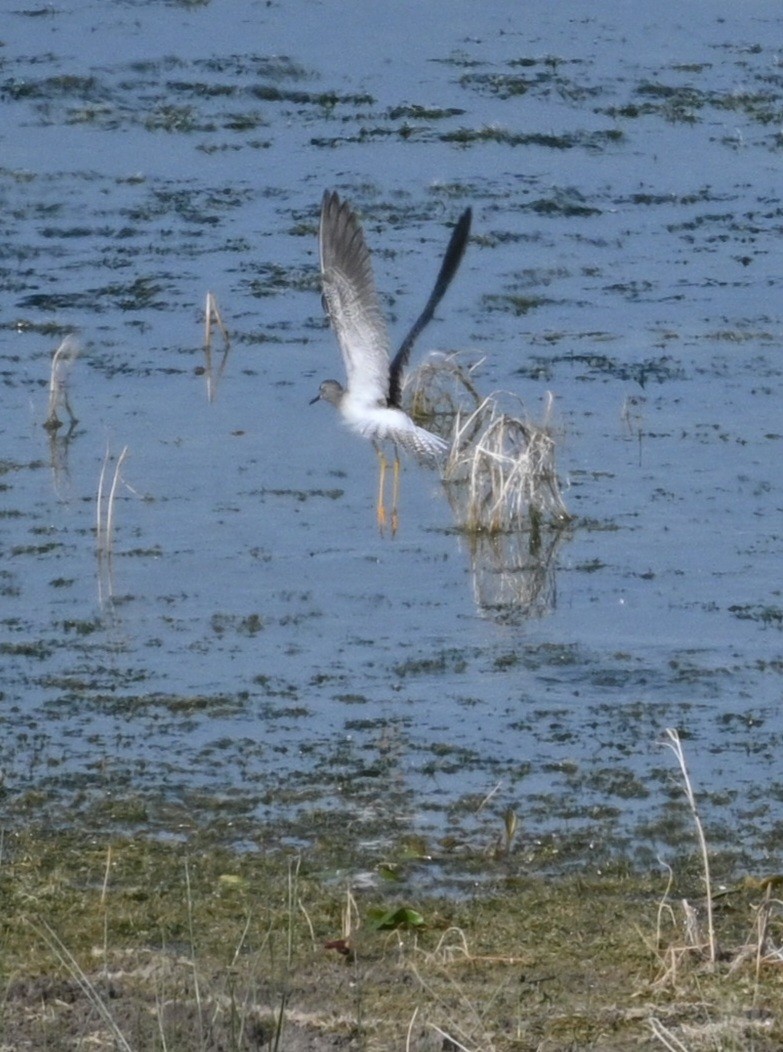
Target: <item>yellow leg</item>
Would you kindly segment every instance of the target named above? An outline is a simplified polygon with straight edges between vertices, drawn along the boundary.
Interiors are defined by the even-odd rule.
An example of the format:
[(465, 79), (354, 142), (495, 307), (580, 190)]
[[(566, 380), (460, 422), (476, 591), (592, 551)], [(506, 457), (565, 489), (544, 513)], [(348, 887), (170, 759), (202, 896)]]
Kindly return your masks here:
[(399, 454), (395, 447), (395, 456), (393, 478), (392, 513), (391, 514), (391, 531), (392, 537), (396, 534), (399, 523), (398, 505), (400, 488), (400, 476), (401, 468)]
[(386, 515), (384, 503), (384, 497), (385, 477), (387, 462), (384, 453), (380, 448), (376, 448), (376, 452), (379, 460), (379, 481), (377, 505), (377, 521), (381, 535), (383, 535), (386, 523)]

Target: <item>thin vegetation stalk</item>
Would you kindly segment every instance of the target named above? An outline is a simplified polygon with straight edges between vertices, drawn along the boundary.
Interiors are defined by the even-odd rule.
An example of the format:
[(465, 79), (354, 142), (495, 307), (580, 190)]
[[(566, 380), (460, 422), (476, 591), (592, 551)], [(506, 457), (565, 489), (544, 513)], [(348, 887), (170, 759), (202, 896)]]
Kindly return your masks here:
[(273, 1052), (278, 1052), (282, 1038), (286, 1017), (286, 1011), (290, 993), (290, 983), (294, 962), (294, 951), (295, 921), (298, 910), (298, 876), (301, 864), (301, 857), (297, 856), (295, 860), (289, 860), (288, 866), (287, 889), (287, 918), (288, 922), (287, 933), (286, 956), (280, 1001), (272, 1047)]
[(476, 1052), (476, 1050), (469, 1048), (456, 1039), (453, 1035), (435, 1024), (430, 1024), (431, 1029), (441, 1036), (443, 1040), (443, 1047), (455, 1050), (458, 1052)]
[(406, 1039), (405, 1052), (411, 1052), (411, 1040), (415, 1021), (419, 1011), (419, 1006), (416, 1006), (414, 1010), (407, 1029)]
[(288, 998), (288, 990), (284, 989), (281, 995), (280, 1004), (276, 1022), (275, 1034), (272, 1045), (272, 1052), (279, 1052), (281, 1045), (280, 1044), (282, 1037)]
[(163, 1024), (163, 1003), (159, 993), (156, 993), (156, 1017), (158, 1032), (161, 1042), (162, 1052), (168, 1052), (168, 1048), (165, 1031)]
[(525, 414), (515, 415), (502, 411), (499, 396), (481, 397), (474, 382), (473, 370), (458, 362), (456, 356), (432, 355), (409, 376), (404, 392), (406, 405), (413, 416), (448, 439), (450, 447), (442, 475), (459, 528), (470, 534), (521, 531), (540, 531), (542, 524), (560, 528), (570, 521), (560, 490), (555, 467), (555, 443), (547, 424), (553, 404), (550, 396), (542, 425), (535, 424)]
[(199, 1026), (199, 1033), (203, 1041), (204, 1030), (202, 1002), (199, 981), (196, 957), (193, 917), (193, 902), (188, 862), (186, 858), (184, 864), (186, 887), (186, 899), (191, 958), (190, 962), (193, 975), (194, 992)]
[(48, 947), (61, 964), (70, 974), (81, 990), (113, 1035), (116, 1046), (124, 1052), (134, 1052), (117, 1024), (103, 999), (71, 953), (53, 929), (45, 920), (35, 921), (28, 917), (27, 922), (31, 928)]
[(667, 885), (663, 895), (659, 903), (656, 918), (656, 940), (655, 942), (656, 952), (660, 953), (663, 941), (662, 931), (663, 925), (663, 917), (664, 913), (668, 913), (670, 921), (674, 921), (674, 913), (669, 901), (671, 892), (674, 882), (674, 872), (671, 866), (659, 857), (658, 862), (667, 870), (668, 876)]
[(298, 876), (301, 863), (301, 856), (297, 856), (295, 860), (289, 861), (288, 872), (288, 921), (287, 944), (287, 968), (290, 972), (293, 966), (293, 946), (295, 927), (296, 906), (297, 902)]
[(68, 393), (68, 382), (70, 370), (79, 352), (79, 344), (73, 336), (69, 335), (64, 338), (53, 354), (50, 373), (48, 413), (43, 426), (51, 432), (55, 432), (62, 424), (57, 412), (59, 406), (63, 406), (69, 415), (71, 428), (78, 422), (70, 404)]
[(127, 444), (122, 450), (116, 462), (112, 483), (109, 493), (107, 504), (105, 530), (105, 538), (106, 554), (111, 556), (113, 546), (115, 501), (117, 488), (121, 477), (121, 469), (128, 452)]
[(108, 465), (110, 458), (110, 449), (108, 443), (104, 456), (99, 476), (96, 500), (96, 544), (99, 553), (103, 554), (105, 550), (104, 523), (103, 510), (103, 495), (104, 487)]
[(666, 1048), (671, 1052), (691, 1052), (657, 1017), (651, 1017), (649, 1021), (649, 1025), (654, 1037)]
[(665, 733), (668, 739), (663, 743), (674, 752), (681, 770), (687, 799), (694, 821), (701, 850), (706, 897), (708, 933), (708, 947), (710, 963), (714, 967), (716, 959), (716, 942), (713, 917), (712, 890), (708, 847), (693, 791), (682, 745), (678, 732), (675, 728), (666, 728)]
[[(215, 295), (209, 290), (206, 295), (204, 340), (205, 370), (208, 401), (212, 402), (216, 395), (218, 385), (226, 366), (230, 349), (230, 340), (228, 332), (223, 322), (220, 310)], [(224, 346), (222, 359), (216, 373), (213, 369), (212, 356), (212, 336), (213, 324), (217, 327), (222, 336)]]

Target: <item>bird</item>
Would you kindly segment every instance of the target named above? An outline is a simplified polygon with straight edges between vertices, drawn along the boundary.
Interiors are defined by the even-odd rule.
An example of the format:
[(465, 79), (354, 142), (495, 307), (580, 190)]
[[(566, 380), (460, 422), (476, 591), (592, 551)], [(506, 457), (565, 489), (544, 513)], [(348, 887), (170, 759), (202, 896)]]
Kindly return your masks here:
[(466, 208), (455, 225), (432, 292), (425, 307), (404, 338), (394, 357), (390, 359), (390, 340), (373, 273), (371, 257), (358, 216), (347, 200), (342, 200), (337, 192), (327, 190), (322, 197), (319, 227), (319, 247), (323, 305), (341, 352), (347, 377), (347, 386), (331, 378), (322, 382), (312, 404), (322, 400), (335, 406), (350, 429), (372, 442), (379, 460), (377, 523), (382, 536), (387, 522), (384, 500), (385, 478), (388, 463), (383, 447), (390, 442), (394, 450), (394, 476), (390, 527), (392, 537), (397, 533), (401, 448), (425, 462), (437, 463), (449, 449), (447, 441), (415, 423), (401, 407), (402, 379), (415, 341), (432, 318), (437, 307), (455, 275), (465, 251), (472, 221), (472, 209)]

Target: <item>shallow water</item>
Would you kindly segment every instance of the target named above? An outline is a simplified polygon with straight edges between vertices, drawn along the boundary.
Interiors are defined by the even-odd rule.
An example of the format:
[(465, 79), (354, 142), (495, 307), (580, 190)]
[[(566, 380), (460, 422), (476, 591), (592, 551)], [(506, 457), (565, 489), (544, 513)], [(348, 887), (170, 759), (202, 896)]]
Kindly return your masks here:
[[(705, 2), (697, 24), (679, 25), (682, 9), (665, 3), (639, 21), (631, 6), (527, 4), (524, 23), (503, 4), (454, 3), (445, 24), (424, 4), (157, 3), (139, 1), (17, 8), (5, 20), (0, 64), (1, 469), (3, 813), (7, 824), (31, 815), (179, 834), (207, 825), (240, 842), (306, 843), (338, 827), (361, 845), (419, 832), (492, 838), (509, 806), (520, 814), (522, 843), (579, 841), (582, 853), (623, 846), (643, 858), (668, 851), (684, 827), (673, 757), (658, 744), (665, 726), (680, 727), (712, 842), (764, 865), (778, 865), (781, 719), (781, 269), (783, 98), (779, 6), (757, 2), (749, 13)], [(472, 557), (433, 475), (410, 466), (403, 481), (402, 531), (392, 543), (374, 528), (375, 459), (321, 406), (307, 407), (321, 379), (341, 372), (318, 298), (315, 232), (321, 192), (334, 185), (360, 207), (397, 338), (422, 306), (455, 217), (471, 203), (475, 233), (461, 271), (420, 347), (462, 351), (483, 390), (513, 391), (537, 419), (552, 392), (559, 467), (574, 528), (549, 538), (535, 571), (508, 579)], [(107, 445), (115, 457), (127, 445), (111, 568), (95, 556), (96, 489)], [(68, 380), (77, 427), (44, 431), (51, 352), (72, 331), (84, 345)], [(201, 321), (206, 290), (215, 292), (233, 344), (213, 401), (207, 400)]]

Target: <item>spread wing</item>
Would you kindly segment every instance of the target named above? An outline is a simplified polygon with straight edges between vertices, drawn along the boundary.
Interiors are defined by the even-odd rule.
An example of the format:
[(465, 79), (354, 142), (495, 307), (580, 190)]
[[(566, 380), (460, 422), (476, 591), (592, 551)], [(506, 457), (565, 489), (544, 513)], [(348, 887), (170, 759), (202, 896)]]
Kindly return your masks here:
[(336, 192), (326, 191), (322, 201), (319, 231), (320, 261), (324, 304), (342, 354), (347, 375), (347, 389), (353, 399), (369, 404), (387, 404), (389, 393), (389, 339), (385, 320), (375, 285), (370, 256), (359, 221), (348, 202), (342, 202)]
[(390, 367), (389, 404), (395, 406), (400, 404), (403, 373), (407, 365), (414, 342), (432, 318), (439, 303), (449, 286), (462, 260), (471, 228), (472, 211), (469, 207), (462, 214), (452, 232), (434, 288), (424, 309), (406, 336), (392, 362)]

